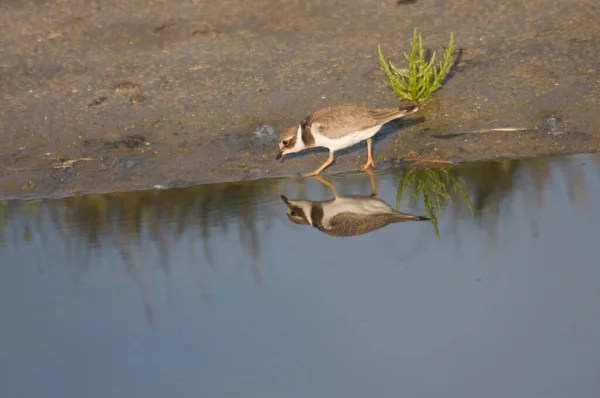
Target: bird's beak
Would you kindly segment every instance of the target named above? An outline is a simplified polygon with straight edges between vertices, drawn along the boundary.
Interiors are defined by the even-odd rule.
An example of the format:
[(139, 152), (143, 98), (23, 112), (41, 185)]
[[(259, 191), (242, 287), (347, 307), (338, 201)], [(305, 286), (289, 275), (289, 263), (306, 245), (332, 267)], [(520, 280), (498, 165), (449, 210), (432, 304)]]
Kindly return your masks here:
[(277, 160), (281, 159), (281, 158), (283, 155), (282, 151), (279, 151), (275, 159)]
[(289, 201), (288, 198), (283, 195), (280, 195), (281, 198), (286, 205), (289, 205)]

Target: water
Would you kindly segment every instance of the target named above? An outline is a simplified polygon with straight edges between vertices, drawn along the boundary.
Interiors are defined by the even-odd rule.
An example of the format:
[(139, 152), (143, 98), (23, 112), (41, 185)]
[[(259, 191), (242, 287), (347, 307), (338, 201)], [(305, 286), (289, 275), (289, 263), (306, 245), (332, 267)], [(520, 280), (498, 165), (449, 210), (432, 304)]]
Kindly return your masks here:
[[(597, 155), (582, 155), (562, 158), (494, 162), (462, 166), (451, 171), (450, 178), (459, 178), (472, 206), (446, 184), (435, 191), (441, 195), (450, 194), (454, 202), (444, 201), (437, 219), (438, 233), (430, 221), (399, 222), (360, 236), (331, 237), (314, 228), (289, 222), (281, 194), (291, 199), (321, 200), (333, 197), (330, 188), (316, 180), (279, 179), (168, 190), (38, 201), (13, 201), (0, 203), (0, 397), (154, 397), (177, 396), (226, 397), (597, 397), (600, 393), (600, 265), (596, 258), (600, 220), (600, 168)], [(342, 195), (369, 195), (372, 189), (367, 174), (326, 177)], [(375, 176), (379, 198), (394, 206), (404, 170), (393, 170)], [(442, 174), (422, 170), (406, 189), (399, 209), (410, 214), (428, 215), (421, 195), (409, 206), (406, 201), (414, 184), (438, 181)]]

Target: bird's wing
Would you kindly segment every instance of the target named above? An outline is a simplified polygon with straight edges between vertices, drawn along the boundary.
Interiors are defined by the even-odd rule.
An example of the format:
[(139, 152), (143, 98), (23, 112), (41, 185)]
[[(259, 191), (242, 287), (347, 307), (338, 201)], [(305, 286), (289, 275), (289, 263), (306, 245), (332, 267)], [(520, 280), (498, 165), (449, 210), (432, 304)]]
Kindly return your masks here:
[(335, 236), (354, 236), (364, 234), (386, 226), (390, 221), (387, 215), (381, 214), (372, 215), (344, 212), (333, 216), (329, 221), (329, 228), (324, 231), (327, 234)]
[(403, 116), (408, 113), (408, 109), (396, 108), (386, 108), (384, 109), (370, 109), (369, 114), (370, 118), (377, 124), (383, 124), (390, 121)]
[(334, 224), (346, 223), (351, 222), (351, 223), (366, 222), (370, 216), (386, 214), (393, 214), (394, 212), (389, 205), (379, 199), (375, 198), (359, 196), (340, 196), (322, 206), (322, 215), (320, 221), (321, 226), (325, 229), (331, 229)]
[(331, 236), (355, 236), (364, 234), (384, 227), (392, 223), (411, 221), (429, 220), (427, 217), (417, 216), (403, 213), (387, 214), (363, 214), (347, 212), (343, 212), (335, 215), (328, 220), (328, 228), (320, 229), (325, 233)]
[(375, 120), (369, 115), (368, 110), (352, 106), (345, 107), (327, 108), (316, 111), (310, 116), (309, 121), (311, 128), (317, 131), (324, 136), (331, 139), (336, 139), (341, 138), (351, 133), (376, 126)]
[(404, 115), (409, 111), (405, 108), (392, 108), (374, 109), (349, 105), (351, 106), (343, 106), (324, 108), (316, 111), (311, 114), (307, 120), (307, 124), (318, 131), (327, 138), (334, 139), (340, 138), (350, 133), (360, 131), (380, 125)]

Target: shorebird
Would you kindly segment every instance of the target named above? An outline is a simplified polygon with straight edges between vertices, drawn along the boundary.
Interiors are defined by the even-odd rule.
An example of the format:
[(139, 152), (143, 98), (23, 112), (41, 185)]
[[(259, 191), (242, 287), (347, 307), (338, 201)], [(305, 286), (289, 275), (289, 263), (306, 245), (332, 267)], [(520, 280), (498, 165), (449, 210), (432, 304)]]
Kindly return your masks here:
[[(324, 201), (290, 200), (283, 195), (279, 196), (287, 206), (287, 215), (291, 222), (302, 225), (310, 225), (328, 235), (341, 237), (361, 235), (381, 228), (395, 222), (431, 220), (427, 217), (409, 214), (396, 211), (387, 203), (374, 197), (374, 192), (370, 196), (339, 196), (336, 187), (319, 176), (315, 177), (333, 190), (334, 199)], [(373, 192), (375, 184), (372, 180)]]
[(375, 167), (372, 155), (372, 138), (380, 129), (386, 123), (417, 111), (418, 107), (413, 103), (394, 108), (371, 108), (353, 105), (344, 105), (324, 108), (313, 111), (299, 125), (288, 128), (282, 131), (279, 138), (279, 151), (276, 157), (277, 161), (284, 155), (298, 152), (313, 147), (324, 147), (329, 149), (329, 159), (312, 173), (299, 173), (303, 177), (316, 176), (333, 161), (335, 151), (352, 146), (366, 140), (368, 147), (368, 160), (362, 168), (364, 170), (370, 166)]

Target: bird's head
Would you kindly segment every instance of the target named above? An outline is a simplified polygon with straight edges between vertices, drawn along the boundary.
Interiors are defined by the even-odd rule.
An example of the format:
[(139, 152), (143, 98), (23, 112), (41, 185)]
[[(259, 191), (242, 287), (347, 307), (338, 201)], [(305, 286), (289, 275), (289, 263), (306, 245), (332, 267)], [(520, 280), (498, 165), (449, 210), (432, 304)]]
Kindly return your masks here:
[(303, 200), (294, 201), (289, 199), (283, 195), (280, 195), (281, 198), (287, 207), (287, 215), (290, 220), (291, 221), (297, 224), (304, 225), (310, 224), (310, 202)]
[(278, 143), (279, 149), (276, 159), (278, 160), (284, 156), (285, 154), (298, 152), (303, 149), (302, 141), (298, 139), (299, 134), (300, 130), (300, 126), (295, 126), (283, 130), (280, 134)]

